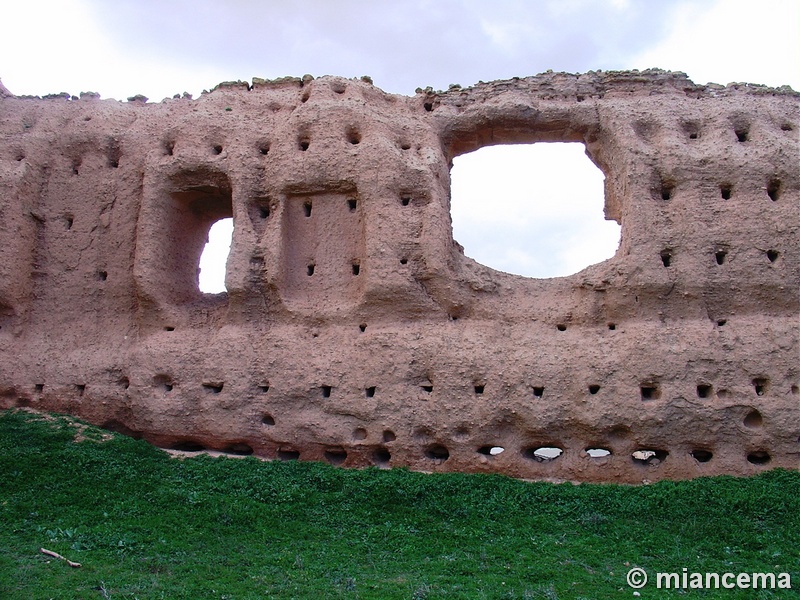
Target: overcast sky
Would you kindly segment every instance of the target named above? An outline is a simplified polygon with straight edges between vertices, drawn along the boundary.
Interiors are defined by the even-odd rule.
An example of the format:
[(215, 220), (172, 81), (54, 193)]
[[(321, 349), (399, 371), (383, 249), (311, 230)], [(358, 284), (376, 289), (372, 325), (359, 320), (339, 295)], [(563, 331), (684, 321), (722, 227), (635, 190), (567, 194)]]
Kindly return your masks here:
[[(385, 91), (411, 95), (418, 86), (445, 89), (451, 82), (465, 85), (552, 70), (572, 72), (656, 67), (686, 72), (696, 83), (744, 81), (800, 89), (800, 0), (322, 0), (29, 0), (0, 2), (0, 80), (15, 95), (91, 91), (120, 100), (141, 93), (154, 101), (186, 91), (196, 95), (224, 80), (331, 74), (349, 77), (368, 75)], [(619, 240), (619, 227), (602, 219), (602, 174), (584, 157), (582, 145), (539, 144), (528, 147), (488, 148), (456, 160), (453, 171), (453, 232), (469, 256), (501, 270), (539, 277), (569, 274), (612, 255)], [(478, 207), (492, 205), (492, 219)]]

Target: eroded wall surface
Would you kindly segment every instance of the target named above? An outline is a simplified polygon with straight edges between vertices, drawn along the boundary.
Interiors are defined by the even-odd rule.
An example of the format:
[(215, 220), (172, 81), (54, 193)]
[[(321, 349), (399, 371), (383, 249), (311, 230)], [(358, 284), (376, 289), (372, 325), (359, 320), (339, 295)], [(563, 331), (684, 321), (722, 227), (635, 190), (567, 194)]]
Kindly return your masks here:
[[(647, 72), (548, 74), (407, 97), (387, 94), (367, 81), (330, 77), (224, 84), (197, 99), (102, 101), (95, 95), (23, 98), (0, 92), (0, 408), (20, 406), (71, 413), (99, 425), (175, 448), (209, 448), (283, 459), (325, 460), (346, 466), (401, 466), (430, 471), (502, 472), (516, 477), (628, 482), (718, 474), (750, 474), (776, 466), (797, 468), (800, 454), (800, 247), (800, 100), (796, 91), (749, 85), (697, 86), (680, 73)], [(578, 141), (606, 176), (605, 214), (623, 227), (617, 256), (569, 277), (532, 280), (495, 271), (464, 257), (450, 230), (449, 168), (453, 157), (491, 144)], [(197, 288), (198, 261), (211, 223), (232, 215), (235, 226), (224, 295), (203, 295)], [(561, 448), (561, 456), (547, 461), (542, 447)], [(612, 454), (596, 459), (587, 449), (606, 449)]]

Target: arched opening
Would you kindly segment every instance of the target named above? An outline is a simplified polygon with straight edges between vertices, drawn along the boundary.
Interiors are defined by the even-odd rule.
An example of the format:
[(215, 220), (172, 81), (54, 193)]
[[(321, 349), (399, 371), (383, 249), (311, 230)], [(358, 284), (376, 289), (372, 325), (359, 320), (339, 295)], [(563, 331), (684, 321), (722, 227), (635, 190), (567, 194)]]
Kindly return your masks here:
[(454, 237), (465, 249), (465, 254), (483, 265), (512, 274), (541, 278), (570, 275), (613, 256), (620, 243), (620, 224), (604, 218), (604, 175), (585, 153), (582, 143), (539, 143), (489, 146), (454, 158), (451, 173), (451, 211)]
[(225, 218), (215, 222), (209, 230), (207, 241), (200, 257), (199, 266), (199, 288), (201, 292), (214, 294), (227, 291), (225, 284), (226, 266), (232, 240), (233, 230), (233, 218)]

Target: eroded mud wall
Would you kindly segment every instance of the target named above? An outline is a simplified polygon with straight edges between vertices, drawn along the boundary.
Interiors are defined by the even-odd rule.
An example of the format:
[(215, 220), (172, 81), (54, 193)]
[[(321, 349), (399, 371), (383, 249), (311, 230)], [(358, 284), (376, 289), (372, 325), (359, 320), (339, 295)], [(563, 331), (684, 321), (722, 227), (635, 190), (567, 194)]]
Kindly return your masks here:
[[(799, 240), (800, 204), (800, 99), (795, 91), (748, 85), (700, 86), (678, 73), (655, 72), (550, 74), (405, 97), (387, 94), (365, 81), (331, 77), (225, 84), (197, 99), (102, 101), (95, 95), (38, 99), (0, 94), (0, 404), (66, 412), (167, 447), (211, 448), (271, 457), (325, 460), (347, 466), (408, 466), (415, 469), (499, 472), (519, 477), (628, 482), (718, 474), (749, 474), (775, 466), (797, 468), (800, 453)], [(448, 170), (453, 157), (493, 143), (580, 141), (606, 176), (606, 217), (622, 223), (622, 242), (615, 257), (567, 278), (528, 279), (494, 271), (465, 258), (451, 236)], [(232, 215), (235, 226), (226, 282), (228, 294), (206, 295), (197, 290), (198, 261), (211, 223)], [(555, 460), (542, 460), (542, 446), (564, 451)], [(586, 449), (609, 449), (605, 458), (587, 456)]]

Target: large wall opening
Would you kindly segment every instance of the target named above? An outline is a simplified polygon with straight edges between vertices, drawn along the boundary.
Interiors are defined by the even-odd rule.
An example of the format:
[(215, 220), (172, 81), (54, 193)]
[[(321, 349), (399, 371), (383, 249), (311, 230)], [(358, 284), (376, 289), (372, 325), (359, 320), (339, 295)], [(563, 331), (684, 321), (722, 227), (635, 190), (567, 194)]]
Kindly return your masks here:
[(544, 278), (570, 275), (613, 256), (620, 243), (620, 224), (604, 219), (604, 175), (585, 154), (585, 146), (580, 143), (540, 143), (490, 146), (455, 158), (451, 172), (451, 210), (454, 238), (464, 247), (466, 255), (484, 265), (504, 272), (531, 277)]
[(199, 261), (199, 288), (201, 292), (214, 294), (227, 291), (225, 284), (226, 266), (233, 235), (233, 218), (226, 218), (218, 221), (212, 225), (209, 231), (207, 240)]
[(201, 294), (199, 276), (201, 256), (208, 241), (212, 225), (222, 220), (229, 220), (232, 216), (232, 192), (229, 178), (223, 173), (205, 169), (197, 169), (178, 173), (172, 177), (170, 197), (172, 201), (159, 204), (158, 216), (162, 247), (158, 255), (158, 269), (162, 277), (156, 282), (161, 293), (170, 303), (183, 304), (196, 301)]

